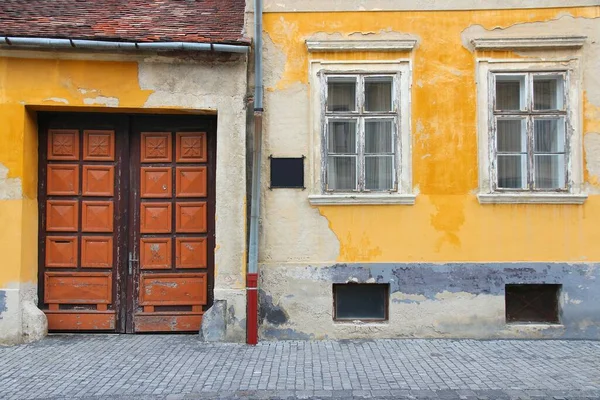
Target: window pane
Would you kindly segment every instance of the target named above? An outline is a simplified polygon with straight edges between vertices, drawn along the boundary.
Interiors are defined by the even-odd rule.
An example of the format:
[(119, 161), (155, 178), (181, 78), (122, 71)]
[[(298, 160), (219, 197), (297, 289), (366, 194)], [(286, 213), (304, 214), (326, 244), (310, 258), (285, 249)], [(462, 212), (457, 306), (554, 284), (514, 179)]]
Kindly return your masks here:
[(365, 185), (367, 190), (388, 190), (393, 189), (393, 166), (394, 156), (367, 156), (365, 159)]
[(526, 189), (526, 177), (527, 173), (526, 160), (526, 155), (497, 155), (498, 171), (497, 176), (499, 188), (518, 189)]
[(559, 189), (565, 187), (565, 163), (564, 165), (565, 158), (564, 154), (556, 155), (536, 155), (534, 157), (534, 165), (535, 171), (534, 186), (538, 189)]
[(537, 153), (559, 153), (565, 151), (565, 137), (564, 132), (565, 124), (564, 119), (553, 119), (534, 119), (534, 151)]
[(383, 112), (392, 110), (392, 98), (393, 78), (389, 77), (374, 77), (365, 79), (365, 110), (372, 112)]
[(365, 120), (365, 151), (367, 154), (372, 153), (393, 153), (393, 124), (392, 120)]
[(525, 76), (500, 76), (496, 76), (496, 110), (523, 110), (525, 103)]
[(534, 110), (550, 110), (563, 109), (563, 98), (564, 84), (562, 76), (534, 76)]
[(327, 106), (328, 111), (336, 112), (355, 111), (356, 109), (356, 82), (355, 78), (329, 78), (328, 81)]
[(352, 190), (356, 189), (356, 156), (329, 156), (327, 175), (327, 186), (329, 190)]
[(525, 120), (523, 119), (497, 119), (497, 148), (498, 152), (525, 152), (527, 147), (526, 145)]
[(352, 120), (329, 120), (328, 127), (328, 153), (356, 153), (356, 122)]

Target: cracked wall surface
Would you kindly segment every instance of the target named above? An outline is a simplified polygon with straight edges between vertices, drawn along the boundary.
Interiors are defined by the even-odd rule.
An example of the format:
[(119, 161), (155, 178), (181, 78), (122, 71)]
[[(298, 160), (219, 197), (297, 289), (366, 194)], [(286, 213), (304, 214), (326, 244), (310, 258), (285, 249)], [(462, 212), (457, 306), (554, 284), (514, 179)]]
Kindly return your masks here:
[[(554, 3), (548, 2), (528, 3), (528, 9), (516, 9), (517, 2), (494, 2), (475, 5), (469, 2), (377, 2), (265, 2), (265, 117), (264, 168), (268, 171), (267, 155), (295, 157), (306, 155), (305, 174), (306, 190), (268, 190), (268, 172), (263, 176), (263, 190), (260, 262), (264, 307), (287, 317), (281, 325), (263, 317), (262, 335), (271, 339), (298, 338), (339, 338), (408, 336), (481, 337), (598, 337), (598, 322), (591, 297), (583, 295), (581, 309), (563, 304), (569, 327), (531, 330), (505, 326), (503, 292), (488, 293), (470, 289), (465, 281), (458, 280), (456, 290), (437, 290), (436, 295), (413, 303), (423, 295), (399, 291), (391, 296), (389, 324), (333, 324), (332, 319), (332, 276), (325, 272), (335, 267), (349, 277), (359, 264), (392, 269), (401, 264), (422, 274), (408, 279), (429, 281), (433, 275), (442, 277), (441, 286), (453, 285), (454, 275), (425, 274), (422, 263), (438, 263), (454, 269), (456, 261), (468, 264), (475, 281), (486, 287), (488, 269), (499, 263), (513, 263), (516, 270), (528, 268), (529, 263), (562, 263), (560, 279), (569, 281), (572, 271), (595, 267), (600, 258), (599, 235), (595, 222), (600, 216), (599, 184), (600, 160), (600, 106), (597, 67), (600, 63), (600, 6), (596, 3)], [(581, 93), (575, 93), (580, 104), (583, 188), (588, 197), (583, 205), (479, 204), (477, 123), (478, 119), (476, 64), (481, 57), (506, 60), (551, 60), (566, 57), (578, 59), (581, 67)], [(411, 67), (410, 112), (410, 138), (414, 205), (341, 205), (311, 206), (307, 195), (321, 190), (313, 188), (315, 155), (319, 150), (319, 104), (313, 104), (310, 71), (311, 63), (316, 62), (409, 62)], [(534, 51), (475, 51), (469, 41), (474, 38), (539, 36), (574, 35), (588, 36), (581, 49)], [(306, 40), (393, 40), (416, 39), (416, 47), (408, 52), (362, 51), (308, 52)], [(447, 314), (464, 323), (464, 329), (450, 324)], [(571, 284), (568, 295), (577, 297), (579, 288)], [(595, 286), (596, 272), (584, 278)]]
[[(328, 339), (416, 337), (473, 338), (542, 338), (597, 339), (600, 335), (600, 316), (597, 311), (600, 298), (600, 268), (598, 264), (532, 263), (504, 263), (484, 264), (462, 263), (440, 264), (404, 263), (363, 263), (341, 264), (331, 265), (288, 265), (278, 268), (266, 268), (261, 271), (261, 315), (265, 315), (260, 329), (261, 337), (268, 340), (287, 339)], [(560, 324), (505, 324), (505, 284), (558, 283), (562, 285), (560, 301)], [(384, 322), (333, 321), (332, 284), (349, 283), (388, 283), (390, 288), (389, 320)], [(285, 317), (267, 318), (272, 314)]]
[[(263, 230), (261, 260), (265, 264), (294, 262), (363, 261), (377, 262), (416, 261), (597, 261), (600, 257), (600, 248), (594, 245), (598, 237), (592, 220), (583, 216), (600, 213), (600, 201), (591, 195), (582, 207), (555, 205), (533, 206), (519, 205), (481, 206), (474, 195), (478, 188), (477, 117), (475, 63), (478, 56), (463, 44), (472, 35), (542, 35), (547, 33), (585, 35), (589, 37), (582, 49), (574, 53), (583, 59), (582, 100), (584, 104), (582, 137), (587, 149), (583, 162), (593, 170), (598, 158), (593, 150), (595, 134), (600, 121), (595, 111), (599, 91), (593, 66), (599, 61), (597, 34), (599, 7), (565, 9), (538, 9), (525, 12), (517, 10), (452, 12), (452, 19), (442, 12), (336, 13), (266, 13), (265, 18), (265, 83), (267, 90), (265, 124), (265, 155), (295, 156), (308, 155), (305, 167), (306, 180), (310, 182), (312, 165), (311, 154), (321, 145), (310, 140), (313, 128), (310, 124), (311, 107), (308, 69), (310, 60), (350, 60), (389, 61), (410, 59), (413, 64), (411, 130), (413, 181), (413, 192), (418, 193), (415, 206), (331, 206), (311, 207), (307, 201), (308, 191), (268, 191), (268, 176), (263, 181)], [(418, 39), (417, 47), (411, 54), (376, 52), (307, 53), (305, 40), (341, 38), (388, 39), (408, 36)], [(538, 59), (540, 53), (516, 54), (499, 52), (498, 57)], [(594, 185), (595, 177), (587, 167), (584, 178), (585, 185)], [(551, 235), (555, 225), (561, 226), (562, 235)]]

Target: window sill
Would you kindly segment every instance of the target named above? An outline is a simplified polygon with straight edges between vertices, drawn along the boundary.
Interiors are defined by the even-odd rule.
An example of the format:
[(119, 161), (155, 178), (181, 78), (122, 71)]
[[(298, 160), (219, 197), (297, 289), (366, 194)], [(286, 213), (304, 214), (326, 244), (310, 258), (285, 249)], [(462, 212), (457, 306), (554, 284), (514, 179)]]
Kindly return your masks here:
[(333, 318), (333, 323), (336, 325), (360, 326), (376, 325), (389, 324), (389, 318), (381, 319), (363, 319), (359, 318), (353, 319), (347, 318), (349, 319), (337, 319)]
[(415, 203), (416, 195), (410, 194), (333, 194), (331, 195), (311, 195), (308, 197), (311, 205), (319, 206), (324, 205), (355, 205), (359, 204), (366, 205), (414, 205)]
[(587, 194), (552, 193), (481, 193), (477, 195), (480, 204), (572, 204), (579, 205), (584, 203), (588, 197)]

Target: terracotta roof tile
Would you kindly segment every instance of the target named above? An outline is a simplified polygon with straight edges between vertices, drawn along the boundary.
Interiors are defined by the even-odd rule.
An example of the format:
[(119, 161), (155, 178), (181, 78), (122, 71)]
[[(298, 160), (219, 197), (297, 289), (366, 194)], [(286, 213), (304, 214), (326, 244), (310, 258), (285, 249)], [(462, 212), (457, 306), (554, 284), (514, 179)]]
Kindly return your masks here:
[(42, 37), (118, 41), (143, 42), (201, 42), (243, 44), (250, 42), (243, 34), (245, 1), (241, 0), (0, 0), (0, 36)]

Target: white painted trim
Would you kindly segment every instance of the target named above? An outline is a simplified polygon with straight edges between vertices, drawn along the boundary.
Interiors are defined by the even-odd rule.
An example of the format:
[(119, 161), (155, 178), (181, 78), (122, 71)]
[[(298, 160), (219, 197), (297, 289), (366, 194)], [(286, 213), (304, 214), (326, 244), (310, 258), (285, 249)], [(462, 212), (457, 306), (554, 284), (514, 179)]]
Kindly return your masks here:
[[(388, 74), (400, 73), (400, 99), (399, 104), (400, 110), (397, 152), (400, 156), (396, 179), (398, 183), (397, 191), (389, 194), (383, 193), (383, 197), (390, 198), (394, 196), (413, 195), (412, 180), (412, 141), (410, 116), (411, 109), (412, 60), (408, 58), (400, 58), (396, 60), (376, 61), (335, 61), (314, 59), (310, 61), (309, 69), (310, 85), (310, 125), (311, 129), (310, 138), (309, 175), (307, 181), (307, 187), (311, 196), (315, 201), (314, 205), (320, 201), (316, 198), (322, 196), (332, 204), (342, 204), (343, 200), (332, 203), (333, 195), (342, 198), (349, 196), (369, 198), (374, 193), (338, 193), (328, 194), (323, 192), (321, 163), (322, 159), (322, 106), (320, 73), (346, 73), (367, 74), (371, 73)], [(356, 201), (346, 204), (383, 204), (380, 200), (370, 199), (363, 203)]]
[[(576, 56), (566, 59), (558, 54), (556, 59), (552, 59), (550, 52), (548, 59), (543, 60), (521, 59), (508, 60), (502, 59), (478, 59), (476, 68), (477, 86), (477, 119), (479, 195), (481, 204), (494, 203), (539, 203), (562, 204), (582, 204), (588, 195), (582, 193), (583, 183), (583, 155), (582, 132), (583, 120), (581, 91), (581, 74), (580, 61)], [(564, 88), (568, 91), (568, 103), (567, 108), (570, 127), (569, 134), (570, 149), (569, 157), (570, 169), (568, 186), (569, 193), (545, 192), (493, 192), (493, 153), (489, 142), (490, 132), (490, 114), (491, 116), (489, 76), (492, 72), (543, 72), (547, 71), (565, 71), (569, 72), (568, 86)], [(517, 198), (521, 201), (510, 201)], [(493, 201), (494, 195), (497, 201)]]
[(308, 198), (311, 205), (321, 206), (322, 205), (354, 205), (358, 204), (369, 205), (415, 205), (416, 195), (412, 194), (385, 194), (343, 194), (321, 195), (310, 195)]
[(513, 37), (475, 38), (470, 41), (476, 50), (518, 50), (529, 49), (533, 50), (540, 49), (554, 49), (577, 48), (582, 48), (588, 36), (547, 36), (545, 37)]
[(547, 193), (481, 193), (477, 195), (480, 204), (575, 204), (579, 205), (585, 202), (588, 196), (587, 194)]
[(417, 41), (413, 39), (409, 39), (405, 40), (339, 40), (313, 41), (307, 40), (306, 44), (309, 52), (332, 52), (355, 51), (374, 51), (401, 52), (410, 51), (415, 48)]

